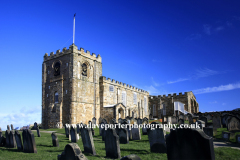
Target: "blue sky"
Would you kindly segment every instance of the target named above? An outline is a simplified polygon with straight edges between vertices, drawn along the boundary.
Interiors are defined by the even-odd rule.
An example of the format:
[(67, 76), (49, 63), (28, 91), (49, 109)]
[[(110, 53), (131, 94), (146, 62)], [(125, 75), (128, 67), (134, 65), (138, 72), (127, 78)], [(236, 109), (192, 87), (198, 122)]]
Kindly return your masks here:
[(102, 58), (103, 76), (149, 91), (151, 95), (157, 95), (193, 91), (199, 104), (201, 112), (231, 110), (239, 107), (240, 83), (240, 44), (240, 1), (211, 1), (207, 0), (195, 1), (190, 0), (186, 1), (173, 0), (175, 1), (153, 0), (147, 1), (133, 0), (129, 1), (125, 0), (103, 0), (89, 1), (78, 0), (74, 1), (2, 1), (0, 15), (0, 40), (1, 56), (0, 71), (1, 75), (0, 84), (0, 122), (2, 129), (6, 129), (6, 125), (11, 123), (18, 127), (36, 122), (41, 122), (41, 78), (43, 57), (45, 53), (55, 52), (59, 49), (68, 48), (72, 43), (73, 16), (76, 12), (76, 37), (75, 44), (93, 53), (100, 54)]

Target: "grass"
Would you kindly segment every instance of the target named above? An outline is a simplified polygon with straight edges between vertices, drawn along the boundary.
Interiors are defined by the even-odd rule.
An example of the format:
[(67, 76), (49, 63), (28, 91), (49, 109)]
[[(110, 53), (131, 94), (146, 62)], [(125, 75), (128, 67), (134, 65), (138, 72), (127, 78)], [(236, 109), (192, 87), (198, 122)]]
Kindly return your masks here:
[[(34, 134), (37, 147), (37, 154), (20, 152), (15, 148), (13, 149), (2, 147), (0, 147), (0, 160), (13, 159), (19, 159), (17, 160), (25, 159), (23, 160), (30, 159), (39, 160), (43, 159), (50, 160), (56, 160), (58, 155), (62, 153), (65, 147), (69, 142), (68, 138), (64, 135), (58, 135), (58, 138), (60, 147), (52, 147), (52, 141), (50, 133), (45, 133), (41, 132), (41, 137), (37, 137), (37, 131), (32, 131)], [(120, 144), (121, 157), (131, 154), (135, 154), (139, 156), (142, 160), (146, 160), (159, 159), (167, 160), (167, 154), (163, 154), (153, 153), (150, 152), (150, 146), (147, 135), (141, 135), (142, 140), (130, 141), (129, 140), (129, 144)], [(105, 159), (106, 154), (105, 149), (105, 144), (102, 140), (102, 138), (99, 134), (99, 130), (96, 128), (95, 130), (94, 143), (97, 156), (93, 156), (89, 154), (85, 154), (81, 138), (77, 143), (81, 150), (89, 160)], [(216, 159), (235, 159), (239, 158), (240, 150), (233, 149), (223, 147), (225, 148), (215, 148), (215, 153)], [(55, 131), (61, 134), (65, 134), (65, 129), (49, 129), (45, 130), (41, 129), (40, 131)], [(5, 132), (2, 133), (5, 135)]]
[[(227, 128), (218, 128), (217, 130), (217, 134), (213, 137), (215, 138), (220, 139), (222, 139), (222, 132), (228, 132)], [(230, 137), (229, 141), (235, 143), (236, 143), (236, 135), (239, 134), (240, 134), (240, 132), (236, 132), (235, 131), (234, 136)]]

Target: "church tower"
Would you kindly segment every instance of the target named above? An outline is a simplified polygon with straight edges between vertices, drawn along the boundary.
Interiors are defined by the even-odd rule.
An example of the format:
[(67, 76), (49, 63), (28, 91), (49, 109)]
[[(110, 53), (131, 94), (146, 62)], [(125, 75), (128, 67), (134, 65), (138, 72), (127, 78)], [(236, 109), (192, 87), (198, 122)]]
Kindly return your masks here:
[(83, 48), (78, 49), (76, 45), (72, 44), (69, 49), (63, 48), (62, 53), (58, 49), (55, 55), (52, 51), (49, 57), (46, 52), (42, 66), (42, 124), (43, 128), (55, 128), (57, 124), (62, 128), (64, 124), (68, 123), (69, 124), (86, 123), (94, 117), (97, 119), (100, 117), (100, 109), (99, 86), (99, 77), (102, 76), (102, 60), (100, 56), (93, 53), (91, 55), (89, 51), (84, 52)]

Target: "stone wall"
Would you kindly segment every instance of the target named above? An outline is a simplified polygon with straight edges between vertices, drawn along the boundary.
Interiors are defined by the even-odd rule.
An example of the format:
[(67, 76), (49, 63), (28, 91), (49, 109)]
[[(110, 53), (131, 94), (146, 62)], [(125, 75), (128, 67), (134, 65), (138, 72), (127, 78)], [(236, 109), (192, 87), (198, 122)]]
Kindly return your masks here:
[[(124, 112), (124, 116), (128, 116), (132, 117), (133, 116), (142, 118), (147, 116), (148, 118), (148, 99), (149, 93), (146, 91), (127, 85), (124, 83), (116, 81), (113, 79), (111, 80), (110, 78), (106, 79), (107, 78), (103, 76), (101, 77), (100, 78), (100, 107), (101, 117), (103, 118), (106, 116), (104, 110), (105, 106), (112, 106), (117, 104), (122, 103), (126, 108)], [(144, 105), (144, 97), (146, 101), (145, 106)], [(134, 94), (136, 99), (134, 102)], [(119, 112), (121, 112), (120, 109)]]

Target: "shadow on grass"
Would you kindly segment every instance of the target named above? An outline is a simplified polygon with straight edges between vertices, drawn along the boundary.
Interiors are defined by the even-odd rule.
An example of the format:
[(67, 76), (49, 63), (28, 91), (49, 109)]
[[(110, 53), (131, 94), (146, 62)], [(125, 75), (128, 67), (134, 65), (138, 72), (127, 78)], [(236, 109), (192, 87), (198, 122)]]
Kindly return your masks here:
[(127, 151), (132, 153), (130, 154), (149, 154), (151, 153), (145, 150), (131, 149), (119, 149), (122, 151)]

